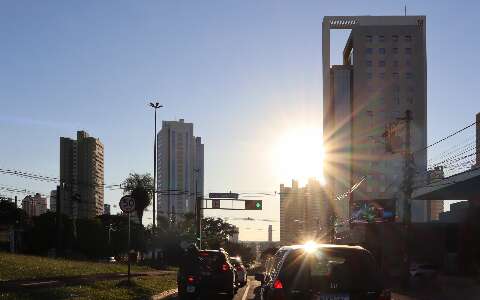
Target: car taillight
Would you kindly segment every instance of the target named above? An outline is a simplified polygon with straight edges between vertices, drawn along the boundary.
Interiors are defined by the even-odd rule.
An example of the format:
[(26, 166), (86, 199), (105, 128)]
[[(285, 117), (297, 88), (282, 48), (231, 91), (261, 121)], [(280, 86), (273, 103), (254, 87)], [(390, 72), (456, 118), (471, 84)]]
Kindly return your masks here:
[(195, 279), (195, 277), (190, 275), (188, 276), (187, 277), (187, 282), (191, 284), (192, 283), (194, 283)]
[(273, 287), (275, 289), (283, 289), (283, 285), (281, 281), (278, 279), (277, 278), (274, 282)]
[(228, 271), (230, 269), (228, 265), (229, 264), (223, 264), (221, 268), (223, 272), (224, 271)]
[(389, 290), (383, 290), (381, 294), (379, 295), (378, 300), (391, 300), (391, 291)]

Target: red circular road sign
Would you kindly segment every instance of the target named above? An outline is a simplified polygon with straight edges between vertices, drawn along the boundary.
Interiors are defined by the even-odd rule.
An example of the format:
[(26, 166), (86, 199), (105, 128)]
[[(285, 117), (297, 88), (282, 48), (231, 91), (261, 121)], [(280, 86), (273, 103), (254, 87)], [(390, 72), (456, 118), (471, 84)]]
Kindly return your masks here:
[(135, 199), (130, 196), (123, 196), (120, 200), (119, 205), (121, 210), (126, 213), (130, 213), (134, 211), (135, 211)]

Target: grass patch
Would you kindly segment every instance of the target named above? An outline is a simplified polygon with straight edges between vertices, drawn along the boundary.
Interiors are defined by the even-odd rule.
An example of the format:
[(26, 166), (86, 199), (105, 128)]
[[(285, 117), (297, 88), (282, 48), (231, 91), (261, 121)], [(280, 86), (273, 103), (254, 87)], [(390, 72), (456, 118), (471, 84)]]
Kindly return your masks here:
[(123, 280), (100, 281), (92, 284), (79, 286), (64, 287), (52, 289), (43, 289), (23, 291), (4, 293), (0, 293), (0, 299), (9, 300), (34, 300), (32, 299), (47, 300), (74, 299), (80, 300), (93, 299), (105, 300), (110, 299), (114, 300), (139, 299), (149, 299), (154, 295), (176, 287), (176, 279), (175, 275), (169, 274), (170, 275), (153, 276), (149, 276), (132, 279), (132, 286), (127, 285)]
[[(0, 280), (24, 279), (31, 278), (39, 278), (63, 276), (73, 276), (106, 273), (116, 273), (120, 272), (127, 273), (127, 265), (116, 263), (111, 264), (82, 261), (77, 261), (61, 259), (55, 259), (37, 256), (23, 255), (0, 252)], [(155, 270), (147, 266), (132, 266), (132, 272), (152, 271)]]

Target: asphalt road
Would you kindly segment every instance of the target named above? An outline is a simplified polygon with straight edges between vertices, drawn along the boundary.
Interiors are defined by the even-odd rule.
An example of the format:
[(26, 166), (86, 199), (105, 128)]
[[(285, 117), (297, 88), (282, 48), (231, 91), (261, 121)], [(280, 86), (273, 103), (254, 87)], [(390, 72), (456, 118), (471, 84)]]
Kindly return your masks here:
[[(233, 299), (234, 300), (258, 300), (260, 299), (257, 295), (259, 285), (259, 281), (255, 281), (253, 277), (248, 277), (248, 281), (247, 285), (242, 288), (238, 290)], [(224, 300), (228, 299), (229, 300), (233, 298), (230, 298), (226, 297), (223, 295), (219, 295), (214, 299), (217, 300)], [(204, 300), (213, 300), (213, 296), (209, 295), (207, 299), (201, 299)], [(171, 299), (178, 300), (178, 297), (174, 296), (176, 297), (169, 298), (167, 299)]]

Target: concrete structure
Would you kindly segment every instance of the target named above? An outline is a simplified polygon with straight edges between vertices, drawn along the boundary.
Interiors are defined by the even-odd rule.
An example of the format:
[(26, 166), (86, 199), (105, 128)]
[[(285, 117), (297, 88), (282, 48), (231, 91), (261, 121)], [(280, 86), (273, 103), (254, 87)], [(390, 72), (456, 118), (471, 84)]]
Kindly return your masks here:
[(204, 146), (201, 141), (201, 138), (193, 135), (193, 123), (185, 123), (182, 118), (178, 121), (163, 121), (161, 130), (157, 135), (158, 142), (157, 143), (157, 190), (159, 191), (157, 201), (158, 217), (166, 217), (173, 222), (178, 218), (182, 218), (185, 213), (194, 213), (196, 204), (195, 197), (195, 189), (199, 197), (203, 197), (204, 187)]
[(111, 214), (111, 208), (110, 204), (104, 204), (104, 214), (109, 215)]
[(99, 139), (90, 136), (84, 131), (77, 131), (77, 140), (64, 137), (60, 137), (60, 179), (64, 186), (62, 190), (61, 208), (61, 212), (75, 218), (91, 218), (103, 214), (104, 208), (104, 148)]
[(38, 216), (47, 212), (47, 198), (43, 197), (38, 193), (33, 196), (27, 195), (22, 201), (22, 208), (26, 213), (29, 217)]
[[(324, 17), (323, 23), (322, 44), (323, 59), (324, 143), (325, 152), (324, 173), (332, 195), (342, 195), (363, 178), (366, 178), (353, 193), (335, 202), (338, 220), (348, 221), (351, 214), (351, 205), (356, 201), (365, 201), (372, 200), (390, 202), (394, 201), (396, 205), (396, 214), (399, 220), (403, 220), (404, 197), (400, 187), (404, 179), (406, 140), (406, 120), (407, 111), (411, 112), (410, 130), (411, 151), (423, 149), (427, 142), (427, 81), (426, 50), (426, 16), (360, 16), (338, 17)], [(351, 29), (350, 35), (344, 49), (342, 65), (330, 65), (330, 33), (331, 29)], [(411, 213), (413, 223), (427, 221), (427, 202), (413, 201)], [(414, 160), (418, 173), (423, 173), (426, 168), (426, 151), (415, 153)]]
[(270, 225), (268, 227), (268, 242), (270, 242), (270, 244), (273, 240), (273, 227), (274, 226)]
[(305, 187), (300, 188), (297, 181), (292, 180), (292, 187), (285, 187), (282, 183), (280, 186), (280, 244), (285, 245), (302, 243), (308, 240), (313, 240), (317, 239), (325, 241), (329, 233), (329, 228), (328, 219), (331, 214), (329, 202), (325, 192), (319, 181), (311, 178)]
[(452, 203), (450, 206), (450, 211), (440, 213), (439, 218), (439, 222), (444, 223), (462, 223), (466, 221), (468, 216), (469, 209), (471, 208), (469, 202), (467, 201), (462, 201), (460, 202)]
[(56, 208), (57, 190), (52, 190), (50, 193), (49, 203), (49, 207), (50, 211), (55, 212), (56, 212)]
[[(426, 200), (427, 202), (428, 221), (434, 221), (439, 220), (439, 215), (444, 212), (444, 201), (442, 200)], [(441, 166), (436, 166), (433, 170), (429, 170), (427, 173), (427, 180), (430, 184), (431, 183), (437, 182), (443, 179), (444, 179), (444, 174), (443, 167)]]

